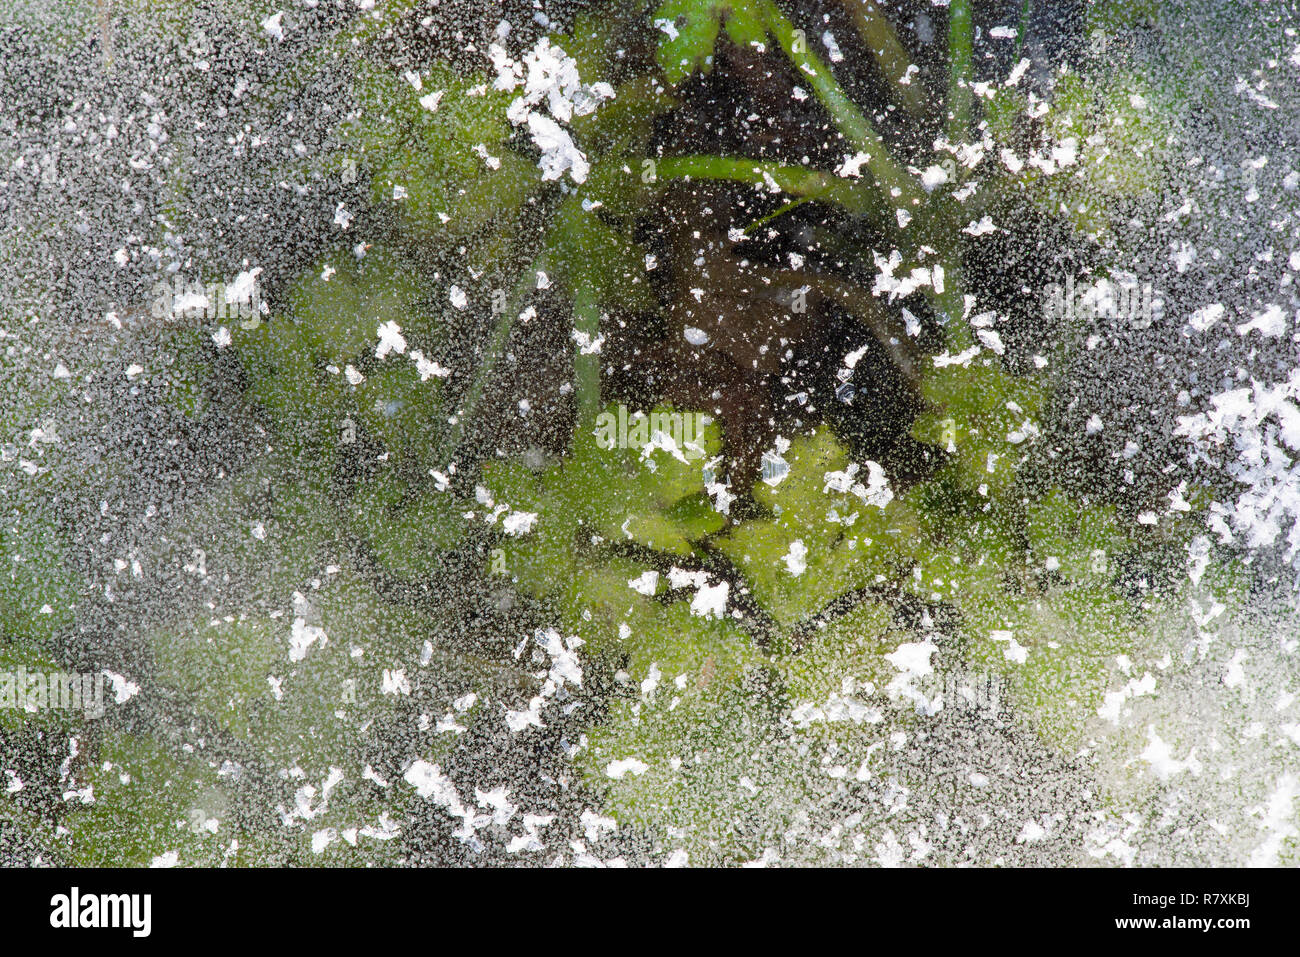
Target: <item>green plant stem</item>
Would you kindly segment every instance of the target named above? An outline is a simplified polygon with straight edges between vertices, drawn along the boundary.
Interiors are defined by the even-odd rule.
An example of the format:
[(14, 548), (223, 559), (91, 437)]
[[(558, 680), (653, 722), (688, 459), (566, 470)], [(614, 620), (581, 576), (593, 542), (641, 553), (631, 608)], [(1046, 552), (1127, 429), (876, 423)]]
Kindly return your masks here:
[(973, 24), (970, 0), (951, 0), (949, 8), (949, 55), (950, 75), (948, 95), (948, 139), (954, 143), (961, 142), (968, 136), (972, 112), (972, 90), (970, 84), (973, 77)]
[[(963, 142), (968, 136), (972, 117), (973, 93), (970, 83), (973, 78), (973, 20), (970, 0), (951, 0), (949, 8), (949, 55), (950, 67), (947, 135), (951, 143)], [(960, 259), (954, 255), (944, 256), (945, 288), (943, 293), (936, 293), (932, 301), (944, 319), (946, 344), (950, 351), (960, 352), (972, 345), (974, 340), (971, 330), (963, 320), (964, 301)], [(956, 222), (949, 224), (949, 229), (956, 229)]]
[(927, 105), (928, 92), (918, 77), (913, 76), (911, 59), (888, 19), (871, 0), (843, 0), (843, 5), (853, 19), (855, 27), (870, 51), (885, 79), (894, 87), (904, 106), (914, 116), (922, 116)]
[(772, 212), (754, 221), (743, 229), (744, 234), (749, 235), (762, 226), (811, 201), (811, 197), (800, 197), (786, 203)]
[(971, 328), (963, 319), (964, 303), (961, 260), (956, 256), (944, 257), (943, 266), (945, 272), (943, 292), (934, 294), (931, 298), (932, 303), (943, 319), (946, 348), (954, 354), (963, 351), (975, 343)]
[(466, 424), (474, 419), (483, 400), (497, 364), (504, 350), (523, 299), (535, 285), (537, 271), (545, 271), (547, 260), (544, 252), (532, 262), (517, 281), (485, 349), (477, 375), (460, 404), (451, 432), (441, 446), (446, 456), (454, 456), (460, 449), (464, 440)]
[[(594, 439), (596, 420), (601, 408), (600, 353), (583, 354), (580, 345), (575, 351), (575, 396), (577, 408), (577, 416), (575, 426), (575, 445)], [(576, 291), (574, 307), (574, 324), (577, 332), (587, 335), (589, 343), (595, 341), (599, 333), (600, 309), (589, 286), (584, 285)]]
[(761, 186), (776, 186), (783, 192), (802, 199), (829, 202), (855, 214), (883, 212), (881, 206), (871, 192), (863, 189), (863, 184), (854, 183), (830, 173), (768, 161), (708, 155), (691, 155), (656, 160), (656, 176), (661, 179), (683, 179), (687, 178), (736, 181)]
[(927, 215), (917, 231), (908, 236), (913, 245), (902, 250), (905, 260), (910, 257), (917, 259), (920, 265), (935, 265), (919, 255), (922, 245), (939, 251), (936, 264), (943, 268), (943, 292), (936, 291), (932, 285), (923, 287), (922, 292), (929, 301), (943, 327), (946, 348), (953, 353), (961, 352), (975, 343), (972, 331), (963, 318), (965, 307), (964, 295), (966, 291), (961, 255), (960, 229), (969, 219), (970, 208), (952, 199), (950, 194), (941, 191), (932, 201)]
[(807, 77), (814, 91), (842, 133), (854, 148), (871, 157), (866, 164), (877, 183), (885, 190), (896, 205), (911, 207), (923, 199), (923, 194), (904, 168), (895, 161), (882, 138), (838, 83), (827, 66), (803, 42), (802, 49), (797, 48), (796, 40), (807, 36), (797, 30), (772, 0), (762, 0), (758, 5), (771, 32), (799, 73)]
[(1014, 50), (1014, 55), (1018, 59), (1027, 34), (1031, 12), (1032, 0), (1024, 0), (1020, 22)]

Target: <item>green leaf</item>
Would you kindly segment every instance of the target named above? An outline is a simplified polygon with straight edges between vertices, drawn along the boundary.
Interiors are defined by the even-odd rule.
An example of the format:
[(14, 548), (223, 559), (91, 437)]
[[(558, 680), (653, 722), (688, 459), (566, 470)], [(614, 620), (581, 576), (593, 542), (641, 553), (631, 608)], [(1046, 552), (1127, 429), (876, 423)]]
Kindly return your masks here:
[(79, 582), (64, 564), (65, 538), (53, 522), (34, 509), (20, 515), (9, 515), (0, 530), (0, 615), (3, 619), (0, 629), (4, 635), (44, 643), (70, 626), (74, 620)]
[[(445, 242), (463, 238), (498, 218), (512, 216), (541, 181), (535, 163), (508, 148), (513, 129), (505, 114), (516, 92), (497, 90), (484, 75), (459, 77), (449, 68), (440, 65), (429, 70), (418, 93), (402, 76), (364, 60), (356, 72), (356, 92), (361, 105), (359, 115), (343, 129), (348, 158), (370, 171), (370, 200), (375, 207), (397, 204), (408, 230), (425, 241)], [(420, 105), (422, 95), (444, 94), (433, 112)], [(394, 200), (394, 187), (406, 189), (406, 199)], [(494, 168), (479, 151), (483, 150), (499, 164)]]
[[(335, 450), (346, 419), (361, 425), (395, 452), (410, 451), (418, 457), (432, 453), (435, 437), (445, 429), (439, 380), (422, 381), (408, 355), (391, 354), (373, 366), (379, 326), (392, 321), (401, 328), (410, 350), (418, 349), (433, 359), (447, 336), (444, 327), (428, 310), (429, 291), (407, 260), (389, 250), (376, 246), (359, 263), (349, 250), (337, 250), (304, 274), (291, 288), (288, 313), (234, 330), (234, 343), (249, 380), (249, 396), (274, 417), (280, 440), (297, 449)], [(349, 380), (349, 367), (366, 367), (365, 379), (354, 386)]]
[[(660, 686), (650, 698), (633, 689), (630, 697), (614, 702), (608, 722), (589, 733), (589, 747), (578, 756), (590, 785), (605, 791), (605, 806), (624, 827), (647, 829), (662, 839), (672, 835), (672, 846), (688, 848), (692, 864), (737, 863), (759, 857), (771, 838), (761, 830), (780, 807), (792, 807), (804, 785), (798, 775), (805, 769), (791, 761), (754, 761), (755, 754), (769, 752), (788, 737), (779, 720), (785, 701), (757, 680), (700, 683), (692, 675), (680, 690), (667, 670)], [(620, 761), (642, 762), (618, 776)], [(752, 670), (745, 676), (757, 678), (762, 671)]]
[(1033, 177), (1039, 187), (1033, 192), (1039, 204), (1052, 214), (1064, 214), (1080, 231), (1095, 235), (1109, 228), (1110, 217), (1121, 209), (1118, 200), (1139, 198), (1160, 192), (1169, 176), (1167, 164), (1180, 131), (1175, 112), (1164, 93), (1143, 76), (1121, 70), (1100, 84), (1069, 72), (1057, 80), (1053, 108), (1046, 119), (1047, 131), (1053, 142), (1073, 139), (1077, 150), (1076, 163), (1051, 176)]
[(231, 806), (230, 794), (219, 782), (215, 770), (194, 756), (182, 759), (171, 754), (162, 743), (147, 733), (113, 732), (100, 746), (95, 761), (87, 770), (87, 783), (93, 790), (94, 802), (75, 809), (68, 819), (71, 864), (81, 866), (145, 867), (157, 858), (174, 853), (179, 864), (213, 866), (230, 862), (224, 853), (234, 837), (254, 851), (260, 842), (223, 822)]
[[(516, 465), (489, 469), (485, 482), (496, 500), (517, 511), (537, 513), (538, 519), (532, 531), (510, 550), (523, 557), (536, 548), (548, 556), (571, 547), (580, 527), (589, 546), (593, 536), (608, 542), (633, 544), (679, 556), (691, 556), (694, 542), (722, 528), (723, 516), (699, 507), (704, 491), (704, 464), (717, 453), (722, 442), (717, 424), (705, 422), (691, 447), (674, 453), (662, 448), (641, 447), (603, 448), (588, 436), (577, 442), (571, 455), (539, 476), (530, 476)], [(702, 421), (690, 414), (659, 406), (650, 415), (684, 423), (679, 435), (685, 439), (685, 420)], [(617, 407), (609, 407), (601, 418), (606, 424), (620, 421)]]
[(982, 361), (977, 357), (966, 366), (953, 364), (930, 371), (922, 381), (922, 394), (930, 406), (914, 423), (913, 436), (955, 456), (950, 467), (959, 484), (973, 492), (983, 486), (986, 494), (996, 495), (1009, 489), (1030, 439), (1038, 433), (1037, 421), (1045, 399), (1042, 386), (1031, 378), (1012, 375), (990, 360)]
[(896, 650), (898, 642), (887, 637), (893, 617), (893, 609), (882, 603), (864, 600), (851, 611), (835, 618), (825, 627), (815, 632), (797, 653), (781, 657), (779, 666), (787, 692), (794, 702), (824, 703), (832, 694), (842, 693), (846, 678), (852, 679), (856, 687), (871, 685), (878, 689), (883, 688), (898, 670), (882, 657)]
[(655, 309), (657, 303), (649, 284), (645, 266), (645, 250), (631, 238), (630, 229), (617, 228), (602, 220), (595, 211), (583, 209), (582, 197), (575, 196), (564, 204), (557, 213), (549, 238), (550, 256), (557, 274), (570, 291), (590, 290), (590, 300), (599, 305), (616, 305), (627, 310)]
[(616, 654), (643, 674), (657, 660), (666, 666), (699, 669), (707, 659), (738, 661), (748, 653), (749, 639), (730, 621), (706, 620), (692, 615), (685, 597), (694, 591), (650, 597), (633, 590), (629, 583), (647, 571), (646, 562), (618, 552), (618, 548), (644, 548), (657, 553), (660, 561), (693, 563), (697, 543), (721, 530), (725, 521), (704, 494), (704, 465), (720, 447), (719, 430), (709, 422), (688, 445), (684, 423), (694, 415), (658, 407), (651, 413), (662, 432), (674, 433), (673, 423), (683, 423), (677, 435), (685, 445), (680, 458), (667, 449), (640, 444), (652, 434), (649, 421), (638, 439), (633, 416), (627, 441), (619, 433), (619, 411), (613, 406), (601, 417), (598, 440), (578, 441), (571, 456), (535, 475), (516, 463), (487, 468), (484, 480), (491, 497), (490, 510), (510, 506), (502, 521), (515, 511), (537, 515), (526, 534), (504, 537), (499, 548), (505, 572), (532, 594), (555, 601), (569, 631), (585, 638), (591, 650)]
[(442, 568), (448, 553), (463, 541), (467, 526), (462, 514), (464, 506), (449, 493), (427, 488), (411, 488), (389, 470), (361, 486), (348, 508), (351, 528), (363, 537), (370, 551), (388, 573), (407, 581), (432, 576)]
[[(915, 537), (915, 519), (909, 506), (895, 498), (882, 507), (849, 493), (832, 492), (827, 474), (845, 471), (850, 465), (849, 458), (828, 427), (822, 426), (812, 436), (795, 439), (785, 456), (790, 472), (776, 487), (760, 482), (755, 488), (754, 498), (768, 509), (771, 517), (747, 521), (737, 526), (716, 544), (743, 571), (759, 603), (784, 628), (789, 628), (849, 592), (895, 577), (903, 556)], [(797, 545), (802, 544), (805, 570), (796, 573), (787, 559), (790, 555), (798, 568)], [(852, 483), (860, 486), (869, 478), (865, 471), (852, 476)]]
[(1032, 560), (1042, 569), (1053, 572), (1072, 582), (1108, 582), (1114, 573), (1114, 561), (1131, 540), (1128, 530), (1118, 523), (1113, 506), (1086, 505), (1070, 500), (1060, 489), (1054, 489), (1050, 494), (1027, 505), (1027, 529)]
[[(340, 249), (298, 280), (290, 294), (292, 313), (314, 357), (338, 364), (355, 360), (359, 355), (373, 352), (377, 339), (376, 328), (389, 321), (397, 322), (405, 332), (424, 331), (432, 326), (433, 318), (419, 313), (416, 307), (421, 298), (429, 292), (414, 277), (419, 273), (399, 255), (381, 247), (371, 247), (360, 261), (349, 251)], [(326, 267), (336, 270), (327, 280), (323, 275)]]
[(746, 3), (733, 0), (669, 0), (655, 12), (654, 21), (668, 21), (660, 27), (664, 35), (660, 40), (657, 51), (657, 60), (670, 84), (676, 85), (695, 71), (710, 72), (714, 50), (721, 28), (732, 43), (742, 46), (763, 41), (768, 32), (761, 15)]

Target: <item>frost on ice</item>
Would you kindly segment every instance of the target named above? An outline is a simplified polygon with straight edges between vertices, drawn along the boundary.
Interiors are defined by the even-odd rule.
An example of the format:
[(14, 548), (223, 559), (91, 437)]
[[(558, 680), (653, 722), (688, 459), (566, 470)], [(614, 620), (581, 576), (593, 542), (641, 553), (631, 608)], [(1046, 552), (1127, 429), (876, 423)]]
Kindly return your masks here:
[(584, 84), (579, 77), (576, 61), (547, 38), (543, 38), (520, 60), (513, 59), (502, 45), (492, 44), (489, 55), (497, 75), (494, 86), (500, 90), (524, 89), (509, 106), (508, 117), (516, 126), (526, 126), (534, 144), (542, 153), (540, 164), (543, 180), (556, 180), (567, 171), (575, 183), (584, 183), (590, 169), (586, 156), (577, 148), (568, 129), (561, 125), (574, 117), (593, 113), (603, 100), (614, 98), (613, 88), (607, 83)]

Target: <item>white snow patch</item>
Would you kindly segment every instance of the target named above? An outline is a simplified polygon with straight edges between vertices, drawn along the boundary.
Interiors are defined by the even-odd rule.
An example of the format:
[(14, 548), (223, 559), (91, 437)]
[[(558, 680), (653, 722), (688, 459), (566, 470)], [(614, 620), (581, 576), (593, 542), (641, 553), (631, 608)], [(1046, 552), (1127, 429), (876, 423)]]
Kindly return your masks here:
[(606, 776), (615, 780), (620, 780), (629, 773), (639, 776), (645, 773), (650, 767), (644, 762), (635, 758), (627, 758), (610, 762), (605, 769)]

